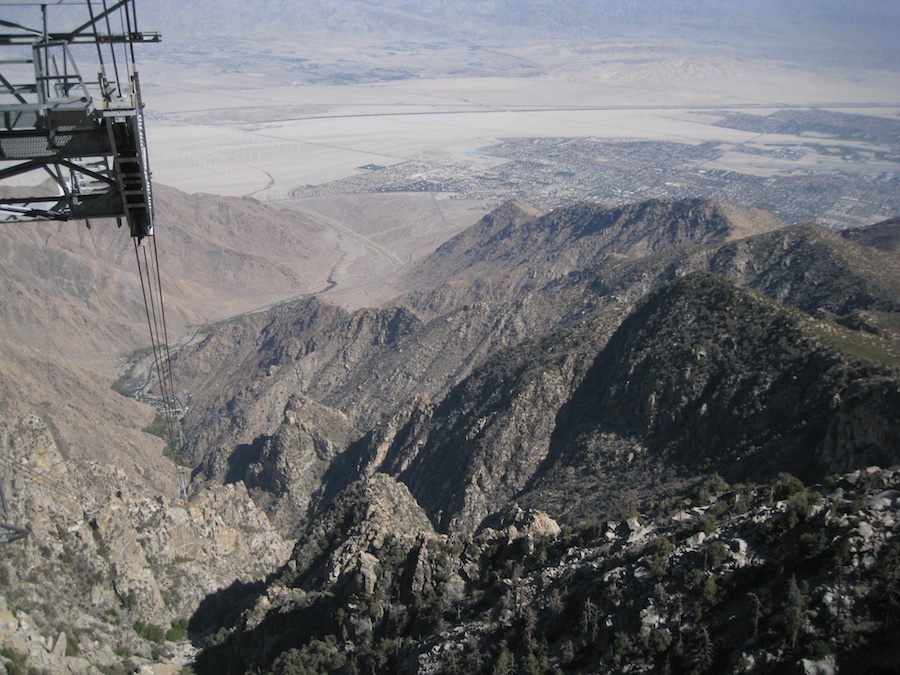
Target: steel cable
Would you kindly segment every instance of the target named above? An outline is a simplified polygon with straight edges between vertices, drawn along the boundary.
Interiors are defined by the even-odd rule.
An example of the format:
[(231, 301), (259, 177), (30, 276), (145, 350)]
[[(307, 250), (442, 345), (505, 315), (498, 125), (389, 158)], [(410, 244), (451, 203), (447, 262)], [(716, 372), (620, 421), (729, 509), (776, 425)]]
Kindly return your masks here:
[[(154, 365), (158, 381), (166, 431), (168, 442), (178, 469), (180, 497), (186, 497), (186, 487), (183, 467), (180, 462), (181, 450), (181, 438), (180, 427), (177, 417), (177, 399), (171, 365), (171, 354), (169, 346), (157, 247), (154, 234), (144, 238), (145, 245), (141, 246), (135, 238), (134, 243), (145, 308), (145, 313), (151, 337)], [(143, 248), (143, 262), (139, 253)]]

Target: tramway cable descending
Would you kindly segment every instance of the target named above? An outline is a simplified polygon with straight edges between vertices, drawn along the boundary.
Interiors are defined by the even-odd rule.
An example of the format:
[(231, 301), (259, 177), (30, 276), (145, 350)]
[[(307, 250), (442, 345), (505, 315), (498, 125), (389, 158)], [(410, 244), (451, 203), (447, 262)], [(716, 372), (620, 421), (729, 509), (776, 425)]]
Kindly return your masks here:
[[(160, 34), (139, 31), (134, 0), (82, 0), (88, 20), (69, 31), (50, 31), (47, 0), (21, 0), (13, 4), (39, 9), (38, 26), (0, 19), (0, 46), (19, 52), (18, 58), (0, 60), (0, 181), (9, 178), (42, 185), (0, 199), (0, 223), (83, 220), (90, 228), (92, 219), (114, 218), (119, 226), (127, 222), (133, 241), (143, 296), (168, 443), (178, 469), (180, 497), (186, 496), (185, 471), (181, 460), (182, 436), (172, 369), (155, 232), (146, 132), (134, 44), (160, 42)], [(88, 82), (77, 68), (71, 47), (92, 44), (96, 47), (98, 80)], [(22, 534), (20, 527), (0, 522), (0, 542)], [(6, 515), (6, 498), (0, 481), (0, 501)], [(48, 184), (40, 182), (48, 175), (53, 179)], [(42, 190), (51, 193), (36, 196)]]
[(172, 371), (172, 362), (165, 315), (165, 310), (155, 235), (151, 235), (143, 243), (133, 242), (140, 277), (146, 317), (150, 334), (153, 357), (153, 367), (156, 372), (166, 431), (168, 446), (178, 467), (179, 497), (186, 498), (186, 484), (184, 468), (181, 461), (181, 441), (182, 437), (178, 417), (180, 411)]

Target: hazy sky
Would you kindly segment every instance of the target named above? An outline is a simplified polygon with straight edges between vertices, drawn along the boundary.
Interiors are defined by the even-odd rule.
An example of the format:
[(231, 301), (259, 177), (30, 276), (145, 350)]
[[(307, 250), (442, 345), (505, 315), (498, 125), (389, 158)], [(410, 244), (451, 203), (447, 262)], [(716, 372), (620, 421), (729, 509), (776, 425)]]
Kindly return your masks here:
[(406, 31), (424, 36), (476, 33), (484, 37), (496, 31), (566, 34), (603, 34), (622, 29), (679, 30), (686, 28), (729, 32), (733, 27), (752, 32), (758, 26), (782, 28), (786, 32), (833, 32), (835, 37), (868, 38), (887, 44), (900, 21), (900, 4), (892, 0), (655, 0), (651, 3), (644, 0), (377, 0), (218, 0), (144, 0), (138, 3), (140, 15), (175, 31), (187, 30), (196, 34), (220, 32), (231, 34), (270, 32), (337, 33), (389, 34)]
[[(381, 41), (401, 39), (420, 40), (445, 39), (504, 43), (535, 38), (622, 39), (632, 35), (662, 40), (685, 39), (747, 48), (751, 53), (773, 44), (786, 48), (822, 50), (821, 57), (841, 62), (841, 51), (851, 48), (870, 65), (894, 67), (900, 64), (900, 2), (893, 0), (639, 0), (300, 0), (136, 0), (141, 29), (160, 31), (173, 48), (187, 43), (202, 48), (205, 41), (221, 37), (300, 41), (318, 39)], [(6, 4), (12, 0), (0, 0), (0, 19), (38, 21), (38, 7), (21, 8)], [(67, 8), (52, 6), (51, 13), (62, 18)]]

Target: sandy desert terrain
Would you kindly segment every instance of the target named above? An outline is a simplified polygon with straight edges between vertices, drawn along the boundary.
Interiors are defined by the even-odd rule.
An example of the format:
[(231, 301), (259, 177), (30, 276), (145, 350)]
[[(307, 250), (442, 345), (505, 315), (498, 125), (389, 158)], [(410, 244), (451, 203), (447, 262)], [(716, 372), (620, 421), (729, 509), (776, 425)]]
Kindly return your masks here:
[[(297, 185), (318, 185), (354, 174), (367, 164), (390, 165), (419, 160), (477, 170), (484, 157), (484, 149), (502, 138), (571, 136), (611, 139), (663, 139), (689, 143), (708, 141), (764, 144), (784, 140), (710, 126), (727, 110), (747, 110), (761, 115), (776, 109), (813, 107), (895, 117), (900, 110), (900, 75), (883, 71), (814, 73), (776, 62), (742, 60), (736, 56), (697, 52), (686, 44), (653, 59), (629, 59), (630, 51), (642, 45), (626, 45), (594, 55), (563, 45), (521, 48), (522, 58), (533, 64), (534, 75), (451, 76), (340, 84), (289, 82), (280, 68), (258, 72), (223, 71), (208, 63), (188, 68), (164, 61), (149, 60), (141, 77), (148, 83), (146, 94), (155, 178), (189, 192), (202, 191), (272, 200), (284, 199)], [(370, 54), (362, 67), (378, 68), (378, 54)], [(441, 54), (436, 59), (466, 58), (465, 54)], [(464, 61), (460, 68), (471, 72), (472, 66)]]

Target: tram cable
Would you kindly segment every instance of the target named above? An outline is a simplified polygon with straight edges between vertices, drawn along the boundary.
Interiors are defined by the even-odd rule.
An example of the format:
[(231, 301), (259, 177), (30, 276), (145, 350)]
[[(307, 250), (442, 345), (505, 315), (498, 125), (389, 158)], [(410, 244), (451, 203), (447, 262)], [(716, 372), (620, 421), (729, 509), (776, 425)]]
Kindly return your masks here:
[(178, 415), (180, 411), (174, 381), (159, 263), (155, 234), (151, 234), (143, 239), (140, 243), (134, 238), (134, 247), (141, 285), (146, 317), (150, 334), (154, 368), (156, 373), (168, 444), (178, 468), (179, 488), (179, 497), (186, 498), (187, 491), (185, 471), (181, 461), (182, 437)]
[[(182, 435), (178, 418), (179, 409), (171, 366), (171, 357), (166, 320), (156, 238), (151, 224), (145, 236), (133, 238), (135, 253), (140, 279), (153, 356), (153, 367), (156, 372), (164, 418), (168, 446), (178, 468), (179, 496), (185, 499), (187, 491), (185, 471), (181, 461)], [(126, 73), (120, 73), (115, 41), (103, 39), (98, 30), (101, 19), (105, 22), (108, 37), (113, 34), (110, 16), (112, 12), (106, 0), (102, 0), (103, 13), (95, 17), (90, 1), (88, 4), (97, 47), (101, 78), (106, 79), (101, 43), (108, 42), (113, 77), (118, 95), (122, 96), (122, 79), (132, 77), (134, 93), (137, 97), (137, 74), (133, 40), (122, 43), (122, 59)], [(132, 2), (119, 2), (113, 9), (120, 8), (119, 17), (123, 34), (129, 36), (137, 33), (137, 15)], [(138, 120), (139, 147), (146, 148), (145, 132), (140, 114)], [(142, 106), (138, 97), (137, 106)], [(120, 227), (122, 219), (117, 219)]]
[[(164, 419), (168, 446), (178, 467), (179, 495), (184, 499), (187, 493), (185, 471), (181, 461), (183, 440), (178, 418), (179, 408), (172, 373), (170, 352), (156, 239), (152, 224), (152, 208), (151, 204), (150, 224), (143, 236), (133, 238), (153, 356), (153, 368), (156, 373)], [(115, 91), (123, 96), (122, 81), (131, 78), (133, 94), (137, 97), (137, 108), (141, 107), (138, 88), (134, 43), (131, 38), (121, 43), (122, 49), (121, 58), (117, 58), (117, 42), (105, 38), (114, 35), (110, 16), (117, 8), (123, 36), (137, 35), (137, 15), (133, 2), (117, 2), (111, 10), (106, 0), (102, 0), (102, 13), (95, 14), (91, 2), (88, 3), (93, 34), (97, 49), (102, 87), (108, 87), (104, 93), (107, 98)], [(137, 118), (137, 131), (140, 148), (146, 148), (145, 131), (140, 113)], [(108, 43), (112, 82), (107, 77), (102, 44)], [(99, 28), (104, 23), (106, 28), (106, 36), (102, 35)], [(120, 73), (120, 60), (124, 66), (126, 73)], [(122, 225), (120, 217), (117, 224)]]
[(43, 472), (21, 463), (3, 453), (0, 453), (0, 463), (9, 468), (14, 474), (23, 476), (36, 485), (56, 494), (59, 496), (73, 500), (80, 503), (84, 501), (83, 495), (76, 492), (64, 484)]

